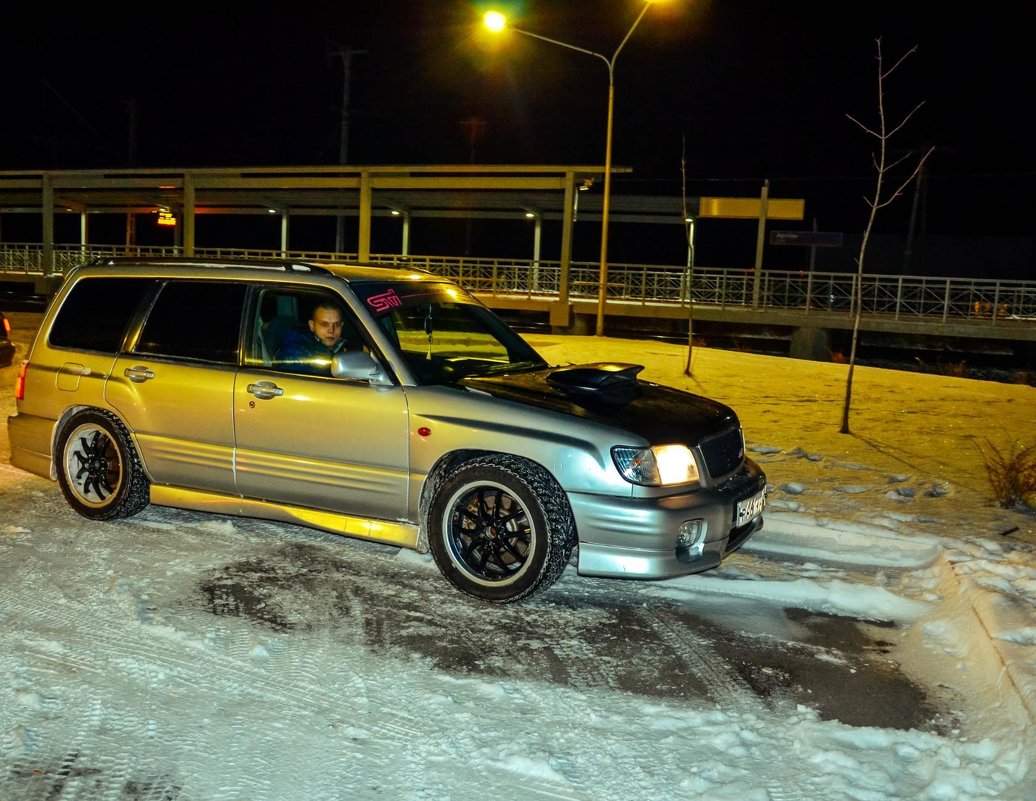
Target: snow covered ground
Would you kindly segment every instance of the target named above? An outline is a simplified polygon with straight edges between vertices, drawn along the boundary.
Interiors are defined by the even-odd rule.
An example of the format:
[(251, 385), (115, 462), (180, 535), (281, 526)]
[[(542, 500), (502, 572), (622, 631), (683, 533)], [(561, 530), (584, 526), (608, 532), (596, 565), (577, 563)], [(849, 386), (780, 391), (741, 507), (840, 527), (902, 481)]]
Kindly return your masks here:
[[(0, 801), (321, 801), (325, 799), (576, 800), (695, 799), (751, 801), (1025, 799), (1036, 795), (1036, 516), (992, 504), (978, 445), (986, 440), (1002, 447), (1036, 432), (1036, 388), (857, 367), (851, 435), (838, 434), (846, 366), (695, 348), (692, 378), (684, 377), (685, 347), (605, 338), (529, 336), (553, 364), (609, 360), (646, 364), (642, 377), (715, 397), (738, 410), (753, 454), (771, 482), (766, 528), (714, 573), (650, 583), (581, 579), (570, 569), (553, 590), (528, 603), (488, 609), (447, 588), (427, 556), (278, 524), (150, 507), (133, 520), (96, 524), (73, 515), (55, 484), (9, 467), (6, 427), (0, 427)], [(794, 618), (758, 610), (796, 610), (877, 622), (886, 634), (897, 669), (951, 704), (949, 723), (907, 729), (846, 724), (791, 696), (761, 697), (719, 660), (707, 627), (726, 626), (762, 643), (782, 643)], [(706, 692), (651, 693), (661, 675), (626, 676), (608, 640), (628, 646), (643, 620), (665, 615), (664, 633), (706, 684)], [(0, 416), (13, 413), (13, 367), (0, 369)], [(819, 670), (846, 657), (818, 642), (807, 652)], [(34, 315), (13, 315), (21, 357)], [(530, 675), (515, 674), (507, 659), (517, 641)], [(761, 650), (757, 670), (772, 671)]]

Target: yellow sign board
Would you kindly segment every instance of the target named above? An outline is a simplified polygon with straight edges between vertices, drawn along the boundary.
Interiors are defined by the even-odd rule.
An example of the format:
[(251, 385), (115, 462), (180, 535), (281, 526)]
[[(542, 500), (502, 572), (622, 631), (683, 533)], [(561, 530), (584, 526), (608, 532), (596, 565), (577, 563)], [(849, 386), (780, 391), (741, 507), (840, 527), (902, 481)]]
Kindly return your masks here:
[[(725, 218), (758, 219), (761, 215), (761, 199), (757, 197), (740, 198), (726, 197), (700, 197), (699, 202), (699, 216), (703, 218)], [(803, 220), (805, 199), (790, 199), (768, 198), (766, 219), (783, 220)]]

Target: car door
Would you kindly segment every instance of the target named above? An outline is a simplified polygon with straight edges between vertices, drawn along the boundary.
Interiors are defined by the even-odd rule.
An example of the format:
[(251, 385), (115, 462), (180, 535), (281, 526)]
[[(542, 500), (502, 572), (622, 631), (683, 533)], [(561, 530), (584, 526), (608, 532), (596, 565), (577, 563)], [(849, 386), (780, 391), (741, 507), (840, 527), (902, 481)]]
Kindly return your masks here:
[(153, 483), (227, 493), (235, 492), (234, 463), (233, 397), (246, 285), (242, 283), (196, 280), (170, 280), (162, 286), (137, 335), (131, 338), (128, 351), (118, 355), (105, 388), (106, 399), (122, 416), (133, 433), (144, 464)]
[[(407, 440), (407, 400), (402, 386), (372, 386), (368, 382), (305, 374), (289, 365), (278, 367), (259, 350), (260, 336), (252, 336), (249, 353), (237, 377), (234, 395), (237, 488), (242, 496), (377, 519), (397, 520), (406, 518), (409, 474)], [(258, 316), (263, 308), (298, 309), (297, 329), (305, 332), (310, 311), (320, 302), (334, 302), (344, 313), (347, 347), (364, 347), (367, 343), (356, 320), (349, 313), (341, 298), (328, 292), (280, 286), (261, 289), (249, 303), (251, 311), (249, 331), (263, 328)], [(275, 345), (266, 345), (267, 353), (276, 351)]]

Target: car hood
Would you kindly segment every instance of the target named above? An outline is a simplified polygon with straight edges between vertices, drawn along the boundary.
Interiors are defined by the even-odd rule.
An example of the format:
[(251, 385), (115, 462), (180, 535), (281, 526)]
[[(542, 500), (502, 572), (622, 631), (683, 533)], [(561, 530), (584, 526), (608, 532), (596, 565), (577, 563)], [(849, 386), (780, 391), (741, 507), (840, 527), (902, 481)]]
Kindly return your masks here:
[(514, 402), (598, 422), (637, 434), (652, 444), (682, 442), (692, 445), (705, 436), (741, 425), (731, 407), (705, 397), (642, 380), (636, 377), (643, 366), (618, 363), (595, 363), (568, 367), (552, 367), (541, 370), (484, 377), (467, 377), (459, 381), (461, 386)]

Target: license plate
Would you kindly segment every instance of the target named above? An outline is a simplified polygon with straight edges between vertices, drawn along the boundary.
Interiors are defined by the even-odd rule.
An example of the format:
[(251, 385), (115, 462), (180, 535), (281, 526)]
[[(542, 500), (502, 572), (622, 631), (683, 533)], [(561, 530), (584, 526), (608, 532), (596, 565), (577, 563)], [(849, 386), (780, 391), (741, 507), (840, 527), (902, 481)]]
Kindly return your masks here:
[(765, 490), (761, 490), (749, 498), (738, 502), (736, 508), (734, 526), (739, 527), (747, 523), (762, 513), (765, 505)]

